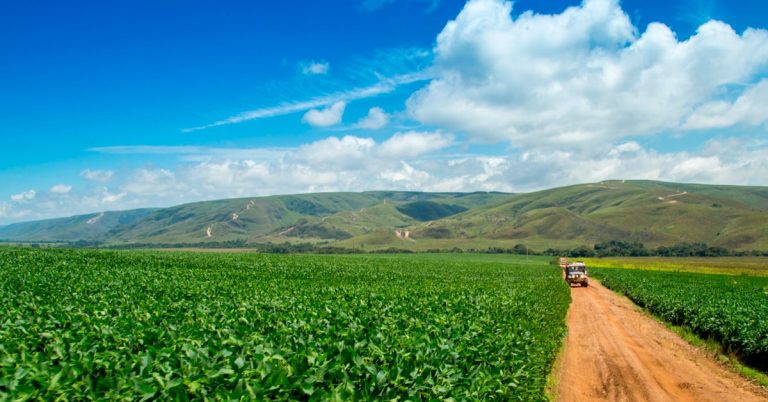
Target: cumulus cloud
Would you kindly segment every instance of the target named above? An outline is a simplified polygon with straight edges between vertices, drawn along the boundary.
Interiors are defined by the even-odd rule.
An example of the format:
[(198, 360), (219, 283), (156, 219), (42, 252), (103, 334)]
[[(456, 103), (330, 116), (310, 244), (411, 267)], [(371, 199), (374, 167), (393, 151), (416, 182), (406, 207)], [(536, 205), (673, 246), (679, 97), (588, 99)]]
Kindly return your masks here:
[(112, 204), (116, 203), (126, 197), (129, 194), (126, 192), (116, 193), (112, 193), (105, 189), (101, 195), (101, 204)]
[(301, 69), (303, 74), (308, 75), (324, 75), (328, 73), (330, 68), (330, 64), (325, 61), (313, 61), (301, 63)]
[(756, 85), (746, 90), (734, 102), (724, 101), (712, 101), (699, 106), (688, 118), (683, 127), (689, 129), (702, 129), (723, 128), (741, 124), (743, 125), (756, 126), (765, 125), (768, 121), (768, 113), (766, 113), (766, 105), (768, 105), (768, 79), (764, 79)]
[(72, 186), (63, 184), (59, 184), (52, 186), (49, 191), (50, 193), (57, 194), (65, 194), (69, 193), (72, 189)]
[(355, 127), (363, 129), (369, 129), (374, 130), (382, 128), (386, 126), (389, 122), (389, 116), (382, 108), (378, 107), (371, 108), (366, 116), (359, 120)]
[(150, 169), (142, 168), (134, 171), (127, 181), (123, 183), (122, 188), (125, 192), (140, 195), (156, 195), (165, 196), (182, 189), (175, 187), (175, 174), (167, 169)]
[(17, 202), (26, 202), (35, 199), (36, 195), (36, 191), (32, 189), (16, 194), (10, 196), (10, 200)]
[(260, 157), (240, 159), (232, 159), (221, 156), (200, 162), (183, 164), (173, 171), (162, 169), (137, 169), (119, 189), (130, 197), (161, 197), (178, 202), (186, 201), (177, 197), (185, 197), (189, 200), (315, 191), (359, 191), (370, 189), (392, 188), (413, 189), (428, 182), (431, 174), (414, 166), (421, 164), (420, 157), (430, 152), (450, 147), (453, 143), (452, 135), (439, 132), (407, 132), (395, 134), (387, 140), (378, 142), (372, 138), (354, 136), (330, 137), (277, 153), (252, 153)]
[(279, 152), (252, 152), (232, 158), (223, 152), (212, 153), (209, 157), (186, 161), (182, 160), (173, 168), (138, 168), (124, 175), (125, 180), (110, 187), (73, 190), (66, 197), (44, 194), (19, 193), (12, 202), (0, 203), (0, 222), (5, 223), (26, 219), (36, 219), (97, 211), (154, 206), (168, 206), (188, 202), (225, 198), (326, 191), (405, 190), (430, 191), (500, 191), (517, 192), (530, 191), (577, 183), (597, 182), (608, 179), (642, 179), (687, 182), (763, 185), (768, 174), (768, 141), (735, 137), (709, 141), (697, 149), (678, 152), (660, 152), (633, 140), (622, 141), (588, 150), (532, 148), (494, 156), (479, 154), (456, 154), (458, 147), (452, 135), (439, 132), (402, 132), (382, 141), (358, 136), (331, 137)]
[(371, 152), (376, 146), (376, 142), (371, 138), (363, 138), (349, 135), (342, 138), (331, 137), (301, 146), (294, 155), (294, 159), (310, 166), (356, 166), (362, 163), (370, 156)]
[(114, 175), (114, 172), (110, 170), (96, 170), (86, 169), (80, 172), (81, 177), (87, 180), (96, 182), (105, 183), (111, 181)]
[(302, 119), (302, 121), (316, 127), (325, 127), (335, 125), (341, 122), (346, 105), (345, 101), (339, 101), (322, 109), (312, 109), (305, 113)]
[(408, 190), (422, 189), (430, 178), (429, 173), (417, 169), (402, 160), (400, 163), (399, 169), (389, 169), (382, 172), (379, 176), (389, 182)]
[(424, 132), (408, 131), (410, 132), (397, 133), (382, 143), (379, 151), (383, 156), (406, 157), (413, 157), (440, 150), (449, 146), (453, 143), (453, 136), (437, 132)]
[[(644, 179), (686, 182), (764, 185), (768, 172), (768, 141), (743, 137), (723, 138), (731, 127), (766, 128), (768, 116), (763, 110), (768, 101), (768, 30), (751, 29), (738, 33), (722, 21), (705, 22), (690, 38), (681, 40), (664, 24), (652, 23), (642, 30), (633, 25), (616, 0), (588, 0), (555, 16), (526, 12), (512, 18), (512, 3), (500, 0), (469, 0), (457, 18), (447, 24), (437, 38), (432, 67), (425, 72), (395, 76), (372, 85), (306, 100), (248, 111), (188, 131), (304, 111), (303, 122), (325, 128), (341, 123), (347, 102), (391, 92), (405, 84), (429, 79), (427, 84), (409, 97), (405, 113), (432, 130), (398, 132), (385, 140), (353, 135), (330, 137), (291, 148), (234, 149), (186, 146), (139, 146), (99, 148), (94, 151), (111, 154), (148, 154), (178, 157), (176, 167), (133, 169), (117, 178), (112, 170), (84, 170), (80, 175), (94, 187), (69, 191), (64, 198), (53, 191), (37, 194), (32, 190), (11, 196), (10, 202), (0, 202), (0, 222), (121, 208), (164, 206), (208, 199), (322, 191), (359, 191), (379, 189), (434, 191), (530, 191), (577, 183), (596, 182), (608, 179)], [(702, 145), (688, 145), (686, 151), (664, 152), (649, 147), (643, 136), (660, 134), (687, 135), (695, 130), (723, 130)], [(371, 108), (366, 116), (349, 127), (370, 130), (387, 126), (390, 115), (380, 108)], [(478, 141), (509, 147), (486, 154), (468, 153)]]
[[(557, 15), (543, 15), (526, 12), (515, 18), (511, 16), (512, 2), (498, 0), (470, 0), (455, 20), (448, 23), (436, 40), (434, 73), (439, 76), (409, 98), (407, 106), (410, 115), (422, 122), (464, 132), (481, 141), (507, 141), (521, 147), (556, 146), (561, 147), (582, 146), (601, 141), (613, 142), (632, 136), (656, 134), (662, 131), (726, 125), (760, 120), (761, 115), (753, 112), (765, 95), (764, 86), (753, 84), (768, 68), (768, 30), (749, 29), (740, 35), (724, 22), (711, 21), (701, 26), (692, 37), (681, 42), (666, 24), (652, 23), (641, 34), (619, 6), (618, 0), (588, 0)], [(730, 91), (736, 91), (742, 104), (713, 103)]]

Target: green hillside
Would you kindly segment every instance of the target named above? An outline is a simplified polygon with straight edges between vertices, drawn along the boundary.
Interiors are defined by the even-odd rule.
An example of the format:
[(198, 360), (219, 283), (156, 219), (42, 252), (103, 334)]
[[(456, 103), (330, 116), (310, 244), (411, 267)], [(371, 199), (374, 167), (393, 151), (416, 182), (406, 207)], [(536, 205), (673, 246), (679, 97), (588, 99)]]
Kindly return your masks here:
[(102, 213), (16, 224), (0, 228), (0, 240), (19, 241), (100, 241), (110, 244), (132, 244), (215, 243), (236, 240), (255, 242), (295, 242), (341, 240), (372, 231), (407, 226), (419, 220), (399, 212), (397, 208), (419, 205), (430, 205), (433, 211), (443, 215), (508, 199), (512, 195), (500, 193), (432, 193), (385, 191), (372, 191), (359, 193), (324, 193), (233, 199), (192, 203), (161, 209)]
[(115, 228), (131, 225), (157, 211), (156, 209), (139, 209), (135, 210), (97, 213), (56, 219), (17, 223), (0, 228), (0, 239), (20, 241), (92, 241), (101, 240), (108, 236), (109, 232)]
[(0, 228), (0, 239), (21, 241), (78, 240), (99, 241), (109, 244), (214, 244), (234, 240), (255, 243), (313, 243), (363, 249), (399, 248), (417, 250), (460, 248), (464, 249), (496, 247), (508, 248), (520, 243), (535, 250), (575, 247), (608, 240), (641, 242), (651, 247), (688, 242), (703, 242), (710, 245), (742, 250), (768, 250), (768, 187), (754, 187), (684, 184), (647, 181), (606, 181), (599, 183), (583, 184), (523, 194), (487, 193), (435, 193), (380, 191), (356, 193), (325, 193), (234, 199), (193, 203), (163, 209), (116, 212), (17, 224)]
[(739, 249), (768, 249), (768, 187), (711, 186), (641, 181), (609, 181), (601, 183), (578, 185), (518, 195), (508, 201), (495, 206), (480, 208), (436, 222), (428, 228), (414, 228), (413, 237), (420, 238), (506, 239), (515, 242), (526, 242), (538, 249), (556, 246), (587, 245), (606, 240), (638, 241), (653, 246), (685, 242), (701, 242)]

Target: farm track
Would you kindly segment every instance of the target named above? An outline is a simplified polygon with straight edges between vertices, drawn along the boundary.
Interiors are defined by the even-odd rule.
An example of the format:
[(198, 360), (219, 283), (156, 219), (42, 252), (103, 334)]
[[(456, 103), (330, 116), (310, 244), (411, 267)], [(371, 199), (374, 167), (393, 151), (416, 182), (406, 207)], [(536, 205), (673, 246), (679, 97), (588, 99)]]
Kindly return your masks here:
[(558, 386), (557, 393), (559, 401), (591, 401), (595, 400), (614, 401), (768, 401), (768, 392), (725, 368), (660, 324), (642, 313), (631, 301), (617, 295), (593, 280), (588, 288), (575, 288), (571, 289), (572, 301), (567, 318), (569, 332), (558, 369)]

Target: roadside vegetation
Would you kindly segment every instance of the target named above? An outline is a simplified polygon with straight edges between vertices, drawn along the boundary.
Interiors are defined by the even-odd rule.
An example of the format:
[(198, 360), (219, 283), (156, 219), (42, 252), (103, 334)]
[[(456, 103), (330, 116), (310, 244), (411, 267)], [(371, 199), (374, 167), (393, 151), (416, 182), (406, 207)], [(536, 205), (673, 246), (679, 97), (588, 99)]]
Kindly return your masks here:
[(735, 355), (748, 364), (764, 371), (768, 370), (768, 278), (743, 275), (738, 276), (622, 269), (594, 269), (590, 272), (607, 287), (627, 296), (637, 304), (669, 323), (687, 328), (700, 337), (718, 342), (727, 353)]

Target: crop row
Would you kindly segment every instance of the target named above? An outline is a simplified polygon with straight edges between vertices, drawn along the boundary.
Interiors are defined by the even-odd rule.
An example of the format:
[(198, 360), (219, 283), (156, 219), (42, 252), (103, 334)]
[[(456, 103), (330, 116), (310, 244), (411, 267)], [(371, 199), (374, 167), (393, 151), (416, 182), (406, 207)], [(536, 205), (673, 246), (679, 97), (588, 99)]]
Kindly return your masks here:
[(203, 254), (12, 249), (0, 248), (0, 393), (0, 399), (133, 399), (372, 400), (377, 399), (542, 400), (546, 379), (565, 332), (565, 316), (570, 297), (556, 270), (540, 266), (444, 261), (414, 261), (404, 258)]
[(593, 269), (591, 273), (602, 279), (603, 284), (626, 295), (635, 302), (666, 321), (689, 328), (698, 335), (718, 341), (726, 350), (738, 354), (747, 362), (768, 369), (768, 277), (737, 276), (617, 269)]

